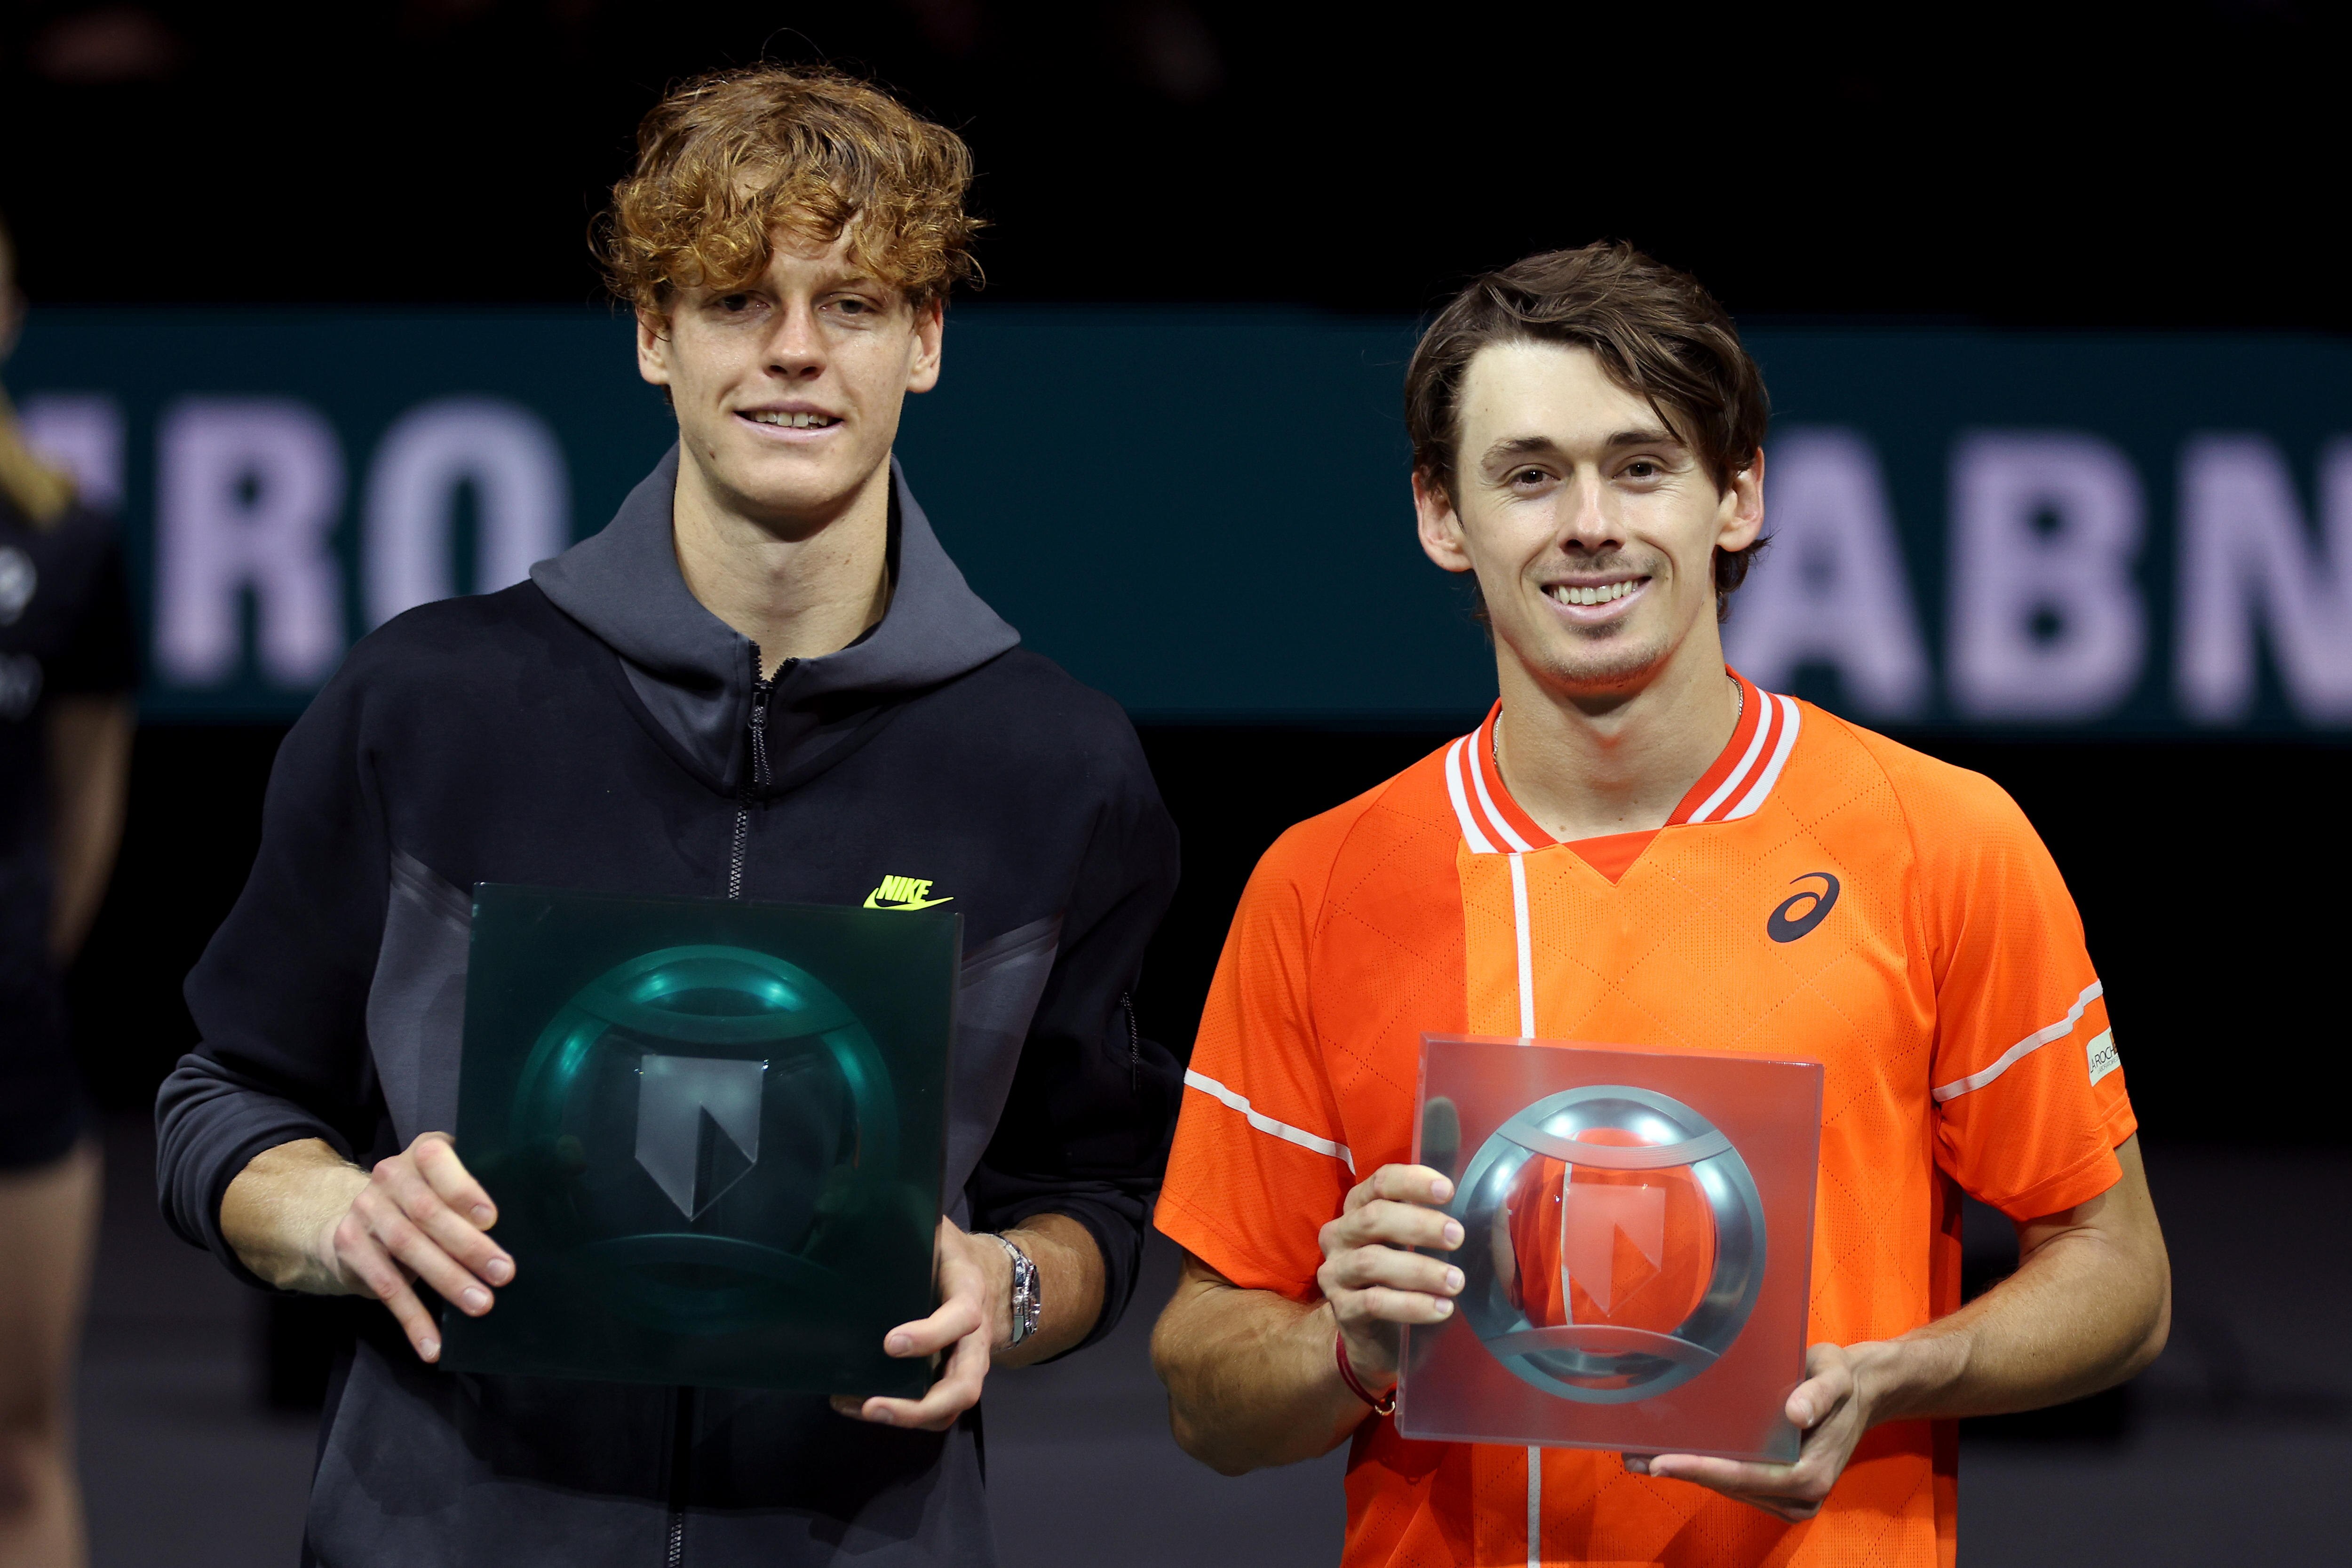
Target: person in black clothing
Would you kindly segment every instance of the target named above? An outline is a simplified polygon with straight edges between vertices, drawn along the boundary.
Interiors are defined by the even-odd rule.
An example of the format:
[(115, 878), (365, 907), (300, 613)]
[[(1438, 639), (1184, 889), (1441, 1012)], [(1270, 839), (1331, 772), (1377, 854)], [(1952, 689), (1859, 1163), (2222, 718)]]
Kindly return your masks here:
[[(67, 1034), (61, 977), (97, 913), (120, 840), (136, 677), (135, 649), (122, 565), (110, 522), (78, 501), (71, 482), (26, 449), (5, 399), (0, 396), (0, 1563), (81, 1563), (84, 1530), (68, 1435), (73, 1361), (95, 1237), (100, 1175), (98, 1144), (88, 1135)], [(23, 312), (6, 236), (0, 230), (0, 359), (5, 358)]]
[[(601, 237), (608, 267), (637, 317), (639, 371), (672, 402), (680, 440), (605, 528), (503, 593), (421, 606), (362, 641), (289, 736), (275, 766), (252, 878), (186, 987), (202, 1038), (159, 1096), (159, 1180), (169, 1222), (250, 1281), (381, 1299), (332, 1386), (307, 1527), (309, 1560), (339, 1564), (993, 1563), (997, 1554), (982, 1493), (977, 1401), (991, 1369), (1042, 1360), (1100, 1338), (1129, 1299), (1176, 1093), (1173, 1060), (1136, 1032), (1129, 994), (1176, 878), (1176, 838), (1125, 715), (1033, 652), (964, 584), (890, 454), (903, 398), (940, 374), (944, 293), (969, 268), (964, 146), (869, 87), (833, 74), (763, 68), (689, 83), (653, 110)], [(452, 1149), (470, 886), (484, 880), (624, 892), (914, 908), (952, 900), (965, 920), (936, 1313), (887, 1333), (889, 1354), (944, 1361), (925, 1398), (860, 1400), (441, 1373), (435, 1300), (478, 1315), (513, 1276), (489, 1202)]]

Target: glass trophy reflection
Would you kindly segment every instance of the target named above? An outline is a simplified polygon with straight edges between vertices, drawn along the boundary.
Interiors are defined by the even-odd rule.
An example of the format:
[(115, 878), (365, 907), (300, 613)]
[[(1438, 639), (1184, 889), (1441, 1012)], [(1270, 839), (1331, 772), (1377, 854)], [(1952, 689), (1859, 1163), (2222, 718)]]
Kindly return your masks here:
[(646, 900), (486, 886), (477, 891), (457, 1147), (499, 1205), (499, 1239), (517, 1259), (517, 1278), (484, 1319), (446, 1313), (446, 1363), (462, 1369), (850, 1393), (919, 1392), (929, 1370), (882, 1355), (883, 1332), (928, 1312), (943, 1150), (945, 1083), (961, 930), (955, 915), (688, 900)]
[(712, 1201), (736, 1184), (758, 1162), (767, 1062), (647, 1054), (640, 1058), (635, 1159), (688, 1220), (698, 1218)]
[(1430, 1036), (1425, 1039), (1418, 1159), (1455, 1181), (1452, 1212), (1468, 1238), (1454, 1257), (1466, 1279), (1454, 1320), (1408, 1331), (1399, 1429), (1407, 1436), (1784, 1457), (1795, 1438), (1779, 1407), (1801, 1358), (1821, 1068), (1717, 1055)]

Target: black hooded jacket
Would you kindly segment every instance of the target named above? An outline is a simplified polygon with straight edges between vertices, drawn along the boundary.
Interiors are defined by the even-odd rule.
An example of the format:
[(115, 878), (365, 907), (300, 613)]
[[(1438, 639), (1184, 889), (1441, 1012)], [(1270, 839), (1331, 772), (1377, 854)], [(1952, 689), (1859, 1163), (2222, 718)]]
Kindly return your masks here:
[[(186, 985), (201, 1039), (159, 1097), (160, 1196), (172, 1226), (250, 1280), (218, 1229), (225, 1189), (257, 1152), (315, 1136), (366, 1164), (455, 1120), (471, 885), (487, 880), (621, 892), (864, 904), (893, 878), (926, 881), (965, 917), (944, 1201), (971, 1228), (1001, 1229), (1042, 1211), (1070, 1214), (1094, 1235), (1109, 1274), (1099, 1338), (1128, 1303), (1178, 1090), (1172, 1059), (1135, 1032), (1129, 993), (1176, 879), (1176, 838), (1124, 713), (1034, 653), (968, 588), (894, 468), (891, 605), (882, 623), (842, 652), (789, 664), (760, 690), (757, 650), (691, 597), (671, 543), (674, 450), (604, 529), (504, 592), (420, 606), (362, 641), (288, 737), (275, 765), (251, 879)], [(372, 1310), (327, 1413), (308, 1525), (310, 1560), (330, 1564), (631, 1565), (994, 1563), (980, 1476), (977, 1413), (944, 1436), (853, 1423), (814, 1396), (451, 1373), (418, 1363), (386, 1313)]]

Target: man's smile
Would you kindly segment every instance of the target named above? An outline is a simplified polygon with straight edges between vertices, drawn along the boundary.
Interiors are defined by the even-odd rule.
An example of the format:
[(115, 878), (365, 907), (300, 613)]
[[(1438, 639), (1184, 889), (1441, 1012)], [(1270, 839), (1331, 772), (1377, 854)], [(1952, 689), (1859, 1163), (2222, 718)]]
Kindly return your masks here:
[(763, 438), (802, 442), (845, 424), (843, 416), (801, 405), (734, 410), (737, 420), (760, 427)]
[(1601, 624), (1627, 615), (1653, 580), (1646, 574), (1617, 575), (1594, 580), (1559, 582), (1545, 584), (1542, 591), (1565, 619), (1579, 625)]

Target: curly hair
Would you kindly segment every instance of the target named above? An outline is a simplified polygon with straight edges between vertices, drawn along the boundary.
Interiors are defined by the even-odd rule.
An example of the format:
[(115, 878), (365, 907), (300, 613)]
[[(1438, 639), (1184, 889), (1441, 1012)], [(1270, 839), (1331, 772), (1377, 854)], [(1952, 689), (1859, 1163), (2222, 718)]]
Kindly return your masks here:
[(671, 90), (640, 123), (635, 169), (614, 185), (610, 207), (595, 226), (593, 247), (613, 292), (644, 316), (663, 318), (679, 290), (703, 289), (727, 293), (749, 286), (771, 265), (774, 234), (820, 247), (850, 235), (850, 258), (921, 308), (943, 299), (953, 285), (979, 276), (969, 247), (981, 223), (963, 209), (973, 170), (971, 153), (956, 133), (924, 120), (868, 83), (829, 69), (764, 66), (708, 74)]
[[(1649, 403), (1666, 425), (1690, 444), (1719, 490), (1755, 463), (1769, 421), (1769, 402), (1760, 371), (1743, 346), (1729, 315), (1695, 279), (1653, 259), (1624, 242), (1601, 241), (1576, 249), (1541, 253), (1474, 279), (1433, 321), (1417, 344), (1405, 380), (1405, 415), (1416, 470), (1452, 496), (1455, 488), (1461, 386), (1475, 354), (1492, 343), (1530, 341), (1558, 342), (1588, 349), (1612, 384)], [(1718, 616), (1728, 617), (1729, 599), (1769, 540), (1761, 537), (1739, 552), (1717, 551), (1712, 560)]]

